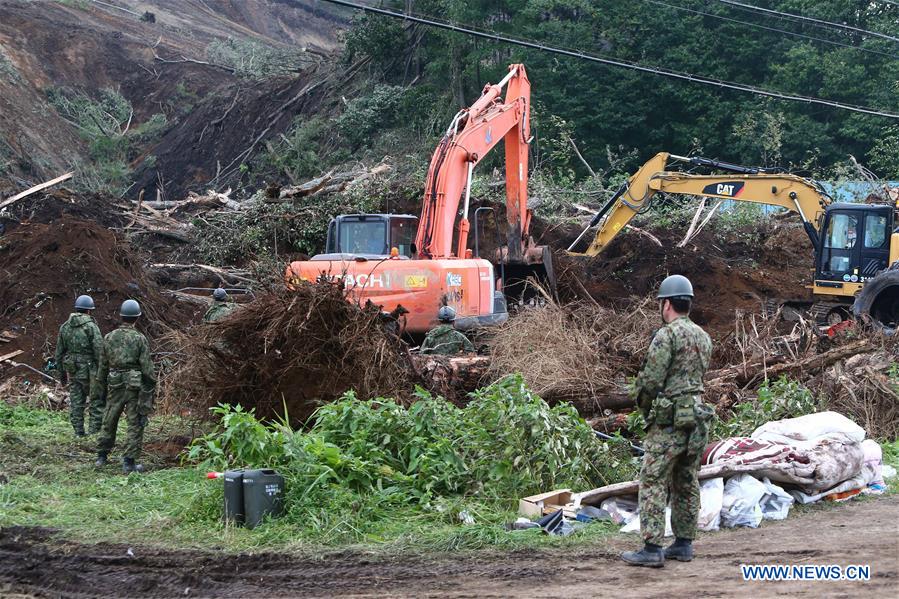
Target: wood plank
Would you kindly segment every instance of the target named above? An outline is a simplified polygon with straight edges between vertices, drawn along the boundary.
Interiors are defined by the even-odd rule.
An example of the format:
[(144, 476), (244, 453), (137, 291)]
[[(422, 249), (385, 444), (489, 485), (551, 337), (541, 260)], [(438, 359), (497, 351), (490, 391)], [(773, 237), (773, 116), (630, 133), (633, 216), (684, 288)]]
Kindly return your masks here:
[(24, 350), (17, 350), (12, 352), (11, 352), (2, 356), (0, 356), (0, 362), (3, 362), (12, 358), (16, 357), (21, 354), (24, 353)]
[(9, 198), (0, 203), (0, 210), (32, 194), (72, 178), (74, 176), (74, 172), (70, 172), (61, 176), (32, 187)]

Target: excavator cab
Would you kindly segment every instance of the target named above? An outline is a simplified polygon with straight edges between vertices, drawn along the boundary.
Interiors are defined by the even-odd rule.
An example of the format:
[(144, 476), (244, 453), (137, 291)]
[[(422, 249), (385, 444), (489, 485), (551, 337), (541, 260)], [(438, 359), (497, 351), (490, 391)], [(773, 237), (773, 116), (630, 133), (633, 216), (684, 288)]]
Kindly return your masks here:
[(397, 258), (411, 258), (414, 253), (414, 241), (417, 228), (418, 218), (411, 215), (377, 214), (352, 214), (338, 216), (329, 222), (325, 253), (314, 256), (311, 260), (331, 260), (348, 258), (361, 259), (381, 259), (390, 257), (393, 247), (398, 250)]
[(888, 267), (890, 255), (890, 240), (893, 227), (893, 207), (886, 205), (876, 205), (839, 203), (830, 205), (826, 211), (816, 267), (816, 285), (841, 290), (848, 283), (863, 283)]

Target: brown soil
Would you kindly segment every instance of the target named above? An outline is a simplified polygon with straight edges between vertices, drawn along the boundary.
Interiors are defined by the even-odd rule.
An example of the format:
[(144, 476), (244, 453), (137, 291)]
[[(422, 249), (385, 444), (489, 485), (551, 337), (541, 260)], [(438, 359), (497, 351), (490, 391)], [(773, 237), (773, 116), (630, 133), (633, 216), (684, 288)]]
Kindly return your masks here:
[[(338, 49), (338, 33), (346, 19), (340, 12), (310, 0), (260, 2), (187, 0), (122, 0), (110, 3), (139, 13), (148, 10), (156, 15), (156, 23), (141, 22), (137, 16), (97, 3), (30, 2), (22, 0), (0, 0), (0, 64), (6, 67), (0, 70), (0, 160), (20, 189), (70, 170), (73, 164), (87, 157), (87, 146), (75, 126), (59, 116), (46, 97), (52, 88), (65, 88), (93, 94), (106, 87), (117, 90), (134, 105), (134, 127), (156, 113), (165, 113), (171, 126), (163, 136), (161, 150), (189, 138), (196, 140), (212, 120), (223, 115), (239, 86), (246, 100), (279, 93), (278, 84), (244, 82), (230, 71), (215, 66), (178, 60), (208, 61), (207, 47), (216, 40), (254, 41), (272, 47), (307, 48), (310, 65)], [(182, 146), (183, 155), (176, 165), (169, 156), (158, 165), (167, 191), (181, 196), (187, 184), (209, 181), (182, 167), (195, 148)], [(223, 167), (248, 146), (239, 136), (235, 143), (216, 145)], [(202, 118), (181, 122), (186, 112), (205, 103), (211, 107)], [(270, 113), (250, 102), (247, 111), (260, 110), (254, 116), (264, 121)], [(232, 122), (226, 129), (245, 129), (245, 123)], [(206, 138), (223, 135), (210, 126)], [(177, 62), (161, 63), (154, 54)], [(205, 161), (199, 167), (208, 172), (211, 166)], [(275, 137), (283, 128), (273, 128), (270, 134)], [(147, 155), (136, 156), (135, 166)]]
[(697, 296), (693, 313), (694, 320), (718, 334), (723, 334), (732, 329), (735, 311), (759, 312), (767, 298), (795, 299), (810, 298), (804, 286), (810, 282), (810, 268), (812, 264), (812, 249), (802, 230), (791, 226), (782, 226), (769, 231), (758, 232), (762, 242), (756, 245), (745, 241), (721, 240), (712, 233), (704, 231), (686, 248), (675, 247), (684, 232), (668, 230), (652, 231), (664, 245), (659, 247), (646, 238), (632, 232), (618, 236), (603, 254), (593, 259), (558, 257), (562, 293), (571, 296), (582, 295), (584, 290), (603, 305), (624, 305), (635, 296), (641, 298), (654, 292), (663, 278), (671, 274), (683, 274), (692, 280)]
[[(660, 570), (628, 567), (617, 559), (618, 552), (636, 545), (636, 537), (616, 537), (606, 544), (548, 551), (379, 558), (349, 551), (311, 559), (276, 553), (233, 555), (201, 551), (132, 547), (133, 557), (127, 556), (129, 546), (103, 543), (91, 546), (68, 541), (46, 529), (14, 527), (0, 531), (0, 593), (5, 596), (106, 597), (126, 595), (130, 597), (264, 597), (311, 596), (589, 597), (606, 596), (651, 597), (744, 596), (842, 597), (861, 595), (894, 596), (899, 588), (899, 542), (896, 535), (899, 499), (896, 495), (792, 516), (785, 521), (765, 523), (759, 530), (741, 529), (703, 535), (696, 543), (697, 559), (690, 563), (671, 562)], [(868, 582), (743, 582), (739, 564), (870, 565), (872, 579)]]
[(163, 295), (156, 285), (146, 278), (140, 261), (114, 233), (91, 222), (68, 216), (62, 216), (51, 224), (37, 223), (20, 223), (0, 240), (0, 331), (10, 331), (16, 338), (0, 347), (4, 353), (20, 349), (25, 351), (16, 360), (41, 369), (51, 357), (59, 327), (72, 310), (74, 299), (81, 293), (91, 294), (98, 307), (93, 314), (104, 333), (116, 327), (118, 307), (124, 299), (133, 298), (141, 302), (145, 315), (137, 325), (152, 337), (171, 327), (182, 327), (188, 322), (198, 319), (195, 308)]

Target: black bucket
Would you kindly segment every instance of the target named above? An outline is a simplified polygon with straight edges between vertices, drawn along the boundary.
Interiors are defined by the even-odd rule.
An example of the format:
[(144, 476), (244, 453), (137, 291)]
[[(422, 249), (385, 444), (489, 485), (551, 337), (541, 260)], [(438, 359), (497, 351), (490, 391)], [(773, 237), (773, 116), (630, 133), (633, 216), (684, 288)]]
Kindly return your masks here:
[(243, 472), (242, 484), (243, 490), (244, 521), (246, 527), (253, 528), (260, 524), (266, 516), (278, 517), (283, 511), (284, 478), (273, 469), (262, 469), (258, 470), (247, 470)]

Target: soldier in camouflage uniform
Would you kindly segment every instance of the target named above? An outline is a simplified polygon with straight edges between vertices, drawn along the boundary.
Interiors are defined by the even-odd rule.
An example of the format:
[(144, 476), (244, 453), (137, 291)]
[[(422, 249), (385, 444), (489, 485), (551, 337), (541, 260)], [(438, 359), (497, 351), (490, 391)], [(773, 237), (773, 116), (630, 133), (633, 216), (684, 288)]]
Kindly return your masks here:
[[(645, 453), (640, 477), (639, 510), (641, 529), (645, 545), (643, 550), (622, 553), (622, 559), (633, 565), (662, 567), (666, 558), (687, 562), (693, 558), (692, 541), (695, 537), (700, 499), (698, 476), (701, 458), (707, 439), (712, 410), (701, 401), (703, 386), (702, 378), (708, 368), (712, 350), (711, 339), (701, 328), (690, 320), (688, 316), (694, 294), (690, 281), (681, 275), (671, 275), (661, 284), (658, 297), (665, 326), (655, 334), (634, 387), (635, 399), (647, 422), (647, 434), (644, 444)], [(676, 541), (663, 551), (666, 503), (671, 502), (671, 522)]]
[(105, 348), (98, 375), (100, 382), (107, 390), (107, 407), (98, 444), (98, 456), (96, 467), (106, 465), (109, 452), (114, 445), (120, 416), (125, 412), (128, 424), (127, 438), (123, 455), (123, 473), (142, 472), (144, 468), (135, 462), (141, 451), (143, 432), (153, 407), (153, 394), (156, 381), (147, 338), (134, 328), (134, 323), (141, 314), (140, 306), (135, 300), (126, 300), (122, 305), (120, 313), (123, 321), (120, 327), (105, 336)]
[(89, 401), (89, 433), (93, 434), (99, 430), (103, 418), (104, 403), (97, 384), (97, 372), (103, 349), (103, 339), (98, 325), (88, 312), (96, 308), (92, 298), (86, 295), (81, 295), (75, 301), (75, 311), (60, 328), (56, 349), (55, 360), (56, 368), (63, 384), (69, 383), (70, 421), (77, 436), (85, 436), (84, 421), (85, 404)]
[(438, 313), (438, 319), (442, 324), (429, 331), (420, 347), (420, 354), (427, 354), (452, 355), (464, 352), (474, 353), (476, 351), (473, 345), (465, 335), (455, 329), (452, 324), (455, 319), (455, 310), (448, 306), (442, 306)]
[(239, 307), (236, 303), (229, 301), (229, 297), (226, 291), (221, 288), (216, 288), (213, 293), (213, 303), (203, 317), (203, 322), (215, 322), (227, 316)]

